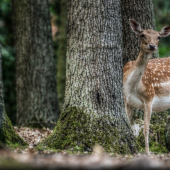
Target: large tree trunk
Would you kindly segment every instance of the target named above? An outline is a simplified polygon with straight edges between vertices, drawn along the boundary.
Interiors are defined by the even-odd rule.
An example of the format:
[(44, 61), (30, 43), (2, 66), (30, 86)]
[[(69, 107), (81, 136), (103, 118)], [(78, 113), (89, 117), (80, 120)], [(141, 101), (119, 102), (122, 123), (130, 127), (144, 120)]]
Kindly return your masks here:
[(15, 39), (16, 68), (16, 77), (17, 81), (16, 85), (17, 95), (17, 125), (42, 126), (53, 127), (53, 123), (52, 125), (51, 122), (56, 122), (58, 118), (59, 114), (59, 110), (58, 105), (56, 87), (56, 74), (54, 58), (53, 53), (52, 40), (48, 0), (12, 0), (13, 15), (13, 19)]
[(66, 73), (66, 52), (67, 34), (67, 0), (60, 0), (60, 9), (61, 9), (59, 25), (59, 37), (58, 42), (59, 40), (59, 46), (57, 60), (57, 82), (58, 82), (57, 86), (58, 96), (60, 108), (62, 107), (64, 100), (65, 91)]
[(38, 146), (39, 150), (45, 147), (51, 147), (57, 149), (86, 150), (91, 151), (91, 148), (97, 143), (103, 146), (106, 150), (121, 153), (131, 153), (135, 152), (135, 141), (129, 126), (126, 114), (125, 114), (123, 98), (123, 78), (122, 37), (122, 32), (121, 11), (120, 0), (111, 1), (109, 0), (104, 1), (102, 0), (87, 1), (79, 0), (70, 0), (68, 3), (68, 31), (67, 54), (66, 77), (66, 85), (64, 111), (61, 115), (53, 134), (50, 136)]
[(6, 144), (11, 147), (17, 146), (15, 145), (18, 144), (21, 146), (21, 145), (26, 146), (27, 144), (20, 136), (16, 134), (11, 123), (11, 122), (7, 116), (5, 112), (4, 97), (3, 85), (2, 76), (2, 64), (1, 47), (0, 50), (0, 142), (2, 142)]
[[(155, 24), (155, 20), (154, 16), (153, 5), (152, 0), (121, 0), (122, 15), (123, 31), (123, 65), (124, 65), (129, 61), (137, 60), (136, 59), (140, 50), (140, 39), (131, 29), (129, 23), (129, 19), (133, 19), (137, 21), (137, 22), (141, 24), (142, 29), (154, 29), (154, 31), (156, 27)], [(158, 51), (153, 54), (153, 57), (159, 57)]]

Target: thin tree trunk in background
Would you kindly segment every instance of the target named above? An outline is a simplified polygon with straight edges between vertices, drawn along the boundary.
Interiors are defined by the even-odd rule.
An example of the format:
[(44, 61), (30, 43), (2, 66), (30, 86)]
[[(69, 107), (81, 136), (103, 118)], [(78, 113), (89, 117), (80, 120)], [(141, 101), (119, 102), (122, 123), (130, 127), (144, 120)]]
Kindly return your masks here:
[(57, 83), (58, 81), (57, 87), (59, 103), (60, 108), (60, 110), (62, 106), (64, 101), (65, 90), (66, 74), (66, 53), (67, 35), (67, 0), (61, 0), (60, 3), (61, 12), (60, 15), (59, 36), (59, 40), (58, 38), (59, 43), (59, 47), (58, 51), (59, 51), (57, 58)]
[(15, 147), (13, 146), (17, 144), (18, 144), (18, 146), (25, 146), (28, 144), (17, 134), (16, 134), (11, 123), (11, 122), (8, 117), (5, 111), (4, 96), (3, 82), (2, 75), (2, 61), (1, 50), (1, 46), (0, 48), (0, 142), (2, 142), (8, 145), (9, 146)]
[(53, 127), (53, 123), (52, 125), (51, 122), (56, 122), (58, 118), (59, 114), (59, 110), (57, 98), (56, 85), (56, 74), (52, 43), (51, 27), (48, 0), (12, 0), (13, 16), (13, 20), (15, 40), (16, 69), (16, 75), (17, 83), (16, 81), (17, 99), (17, 124), (19, 125), (38, 126), (43, 127), (41, 126)]
[(49, 137), (38, 146), (38, 148), (47, 147), (51, 147), (57, 149), (70, 149), (75, 150), (77, 147), (83, 150), (88, 150), (94, 146), (97, 143), (103, 146), (107, 151), (111, 151), (119, 153), (135, 153), (135, 144), (134, 137), (131, 130), (125, 113), (123, 95), (123, 69), (122, 46), (122, 32), (121, 11), (120, 0), (116, 0), (112, 1), (108, 0), (95, 0), (91, 1), (77, 0), (70, 0), (68, 3), (68, 16), (67, 47), (66, 78), (65, 102), (63, 106), (64, 113), (62, 111), (60, 118), (54, 131)]
[[(140, 39), (131, 29), (129, 23), (129, 19), (133, 19), (137, 21), (137, 22), (141, 24), (142, 29), (156, 29), (155, 22), (152, 0), (121, 0), (122, 15), (123, 31), (123, 65), (124, 65), (129, 61), (137, 60), (136, 59), (140, 50)], [(159, 53), (157, 52), (156, 51), (153, 55), (154, 58), (159, 57)]]

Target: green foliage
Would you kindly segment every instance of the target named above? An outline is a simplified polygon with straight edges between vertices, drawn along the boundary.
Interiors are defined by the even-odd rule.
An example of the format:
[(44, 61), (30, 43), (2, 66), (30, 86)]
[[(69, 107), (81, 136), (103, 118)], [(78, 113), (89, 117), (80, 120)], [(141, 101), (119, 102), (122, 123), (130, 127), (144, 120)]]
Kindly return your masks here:
[[(165, 138), (165, 129), (168, 113), (169, 112), (161, 112), (159, 113), (153, 113), (151, 118), (151, 122), (149, 132), (149, 147), (151, 152), (158, 153), (168, 153), (168, 151), (166, 147)], [(138, 137), (137, 138), (137, 142), (138, 148), (140, 152), (144, 152), (145, 150), (145, 141), (143, 132), (143, 128), (140, 132)], [(139, 124), (141, 125), (139, 126), (143, 126), (143, 121), (134, 121)]]
[(170, 116), (168, 116), (165, 129), (165, 140), (167, 149), (170, 151)]
[[(155, 17), (156, 23), (157, 31), (160, 31), (161, 30), (163, 26), (170, 25), (170, 1), (168, 0), (153, 0), (154, 6)], [(165, 38), (162, 38), (159, 43), (159, 47), (160, 57), (170, 57), (170, 47), (169, 49), (170, 43), (170, 36), (169, 36)]]
[(9, 0), (1, 0), (0, 3), (0, 41), (2, 49), (2, 65), (3, 75), (4, 93), (4, 97), (6, 109), (7, 113), (11, 120), (13, 124), (15, 124), (16, 118), (16, 105), (15, 78), (15, 67), (14, 48), (13, 32), (12, 27), (12, 18), (11, 5), (11, 1)]

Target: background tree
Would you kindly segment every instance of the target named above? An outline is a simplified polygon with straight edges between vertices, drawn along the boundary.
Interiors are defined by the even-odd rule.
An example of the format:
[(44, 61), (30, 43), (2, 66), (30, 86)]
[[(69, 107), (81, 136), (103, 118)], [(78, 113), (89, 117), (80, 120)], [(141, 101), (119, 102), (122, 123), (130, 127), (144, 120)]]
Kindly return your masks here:
[[(166, 25), (170, 25), (170, 1), (168, 0), (163, 0), (165, 1), (159, 0), (153, 0), (155, 15), (156, 24), (157, 30), (161, 30), (162, 27)], [(169, 50), (170, 42), (170, 36), (167, 37), (163, 39), (162, 38), (159, 44), (159, 57), (166, 57), (170, 56), (170, 48)]]
[[(122, 15), (123, 31), (123, 62), (124, 66), (128, 61), (131, 61), (136, 60), (140, 50), (140, 39), (137, 35), (132, 32), (129, 23), (129, 19), (133, 19), (137, 21), (141, 25), (142, 29), (156, 29), (155, 23), (155, 19), (154, 15), (153, 6), (152, 0), (137, 0), (133, 1), (129, 0), (121, 0)], [(154, 53), (153, 57), (159, 57), (159, 55), (157, 51), (156, 53)]]
[(63, 105), (64, 110), (61, 115), (54, 131), (49, 137), (38, 146), (39, 149), (45, 147), (51, 147), (57, 149), (70, 149), (74, 150), (78, 149), (83, 150), (91, 150), (93, 146), (97, 143), (103, 146), (108, 151), (112, 151), (120, 153), (131, 153), (135, 152), (135, 144), (134, 137), (128, 123), (124, 108), (123, 97), (123, 84), (122, 80), (123, 60), (121, 50), (122, 52), (122, 32), (121, 11), (120, 0), (111, 1), (107, 0), (105, 1), (99, 0), (90, 1), (70, 0), (68, 3), (68, 28), (67, 35), (68, 39), (67, 44), (66, 86), (65, 101), (64, 106)]
[(10, 146), (10, 147), (14, 147), (17, 144), (21, 145), (26, 146), (27, 144), (20, 136), (16, 134), (8, 117), (5, 112), (4, 97), (3, 87), (2, 74), (2, 62), (1, 51), (1, 47), (0, 49), (0, 142), (2, 142)]
[(16, 68), (16, 76), (17, 82), (16, 86), (17, 92), (17, 125), (41, 126), (39, 125), (45, 126), (52, 127), (51, 121), (56, 122), (58, 118), (59, 114), (59, 110), (58, 105), (56, 87), (56, 81), (55, 77), (56, 75), (52, 44), (50, 17), (48, 2), (47, 0), (21, 0), (12, 0), (13, 16), (13, 20), (15, 39)]

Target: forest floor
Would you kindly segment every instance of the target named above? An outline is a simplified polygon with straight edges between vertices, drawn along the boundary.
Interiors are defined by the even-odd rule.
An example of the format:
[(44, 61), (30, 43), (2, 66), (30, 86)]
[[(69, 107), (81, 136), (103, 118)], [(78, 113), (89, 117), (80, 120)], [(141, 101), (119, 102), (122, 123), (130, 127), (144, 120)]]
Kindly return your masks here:
[(115, 155), (104, 152), (100, 146), (95, 146), (91, 155), (86, 152), (82, 153), (71, 154), (66, 151), (55, 152), (51, 150), (52, 151), (46, 151), (40, 152), (34, 149), (36, 145), (50, 134), (53, 132), (49, 129), (34, 129), (22, 127), (14, 127), (15, 131), (30, 145), (26, 149), (22, 149), (18, 148), (12, 151), (6, 148), (0, 148), (0, 169), (76, 169), (74, 170), (81, 169), (120, 169), (118, 170), (127, 169), (157, 169), (161, 170), (162, 169), (170, 169), (170, 154), (151, 154), (149, 157), (143, 154), (127, 155)]

